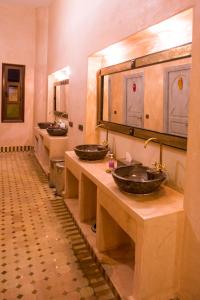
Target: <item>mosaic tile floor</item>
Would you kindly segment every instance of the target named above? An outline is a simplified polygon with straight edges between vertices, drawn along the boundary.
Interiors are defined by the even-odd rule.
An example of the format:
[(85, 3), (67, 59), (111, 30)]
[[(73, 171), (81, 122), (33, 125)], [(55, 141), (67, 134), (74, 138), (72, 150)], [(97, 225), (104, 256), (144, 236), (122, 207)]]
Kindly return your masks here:
[(93, 258), (61, 197), (55, 196), (52, 190), (48, 186), (48, 182), (46, 176), (44, 175), (31, 152), (12, 152), (8, 153), (0, 153), (0, 212), (1, 216), (0, 221), (0, 300), (24, 299), (31, 300), (37, 299), (40, 300), (55, 299), (59, 300), (63, 299), (70, 300), (117, 299), (106, 282), (97, 263)]

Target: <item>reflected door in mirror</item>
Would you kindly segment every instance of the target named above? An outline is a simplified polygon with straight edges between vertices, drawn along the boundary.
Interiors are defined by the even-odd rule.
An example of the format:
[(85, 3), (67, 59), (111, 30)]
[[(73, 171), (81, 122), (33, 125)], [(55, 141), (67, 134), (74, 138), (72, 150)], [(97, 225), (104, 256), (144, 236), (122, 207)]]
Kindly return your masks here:
[(179, 66), (173, 67), (167, 70), (165, 85), (165, 89), (166, 89), (165, 93), (166, 97), (165, 102), (165, 115), (164, 117), (165, 121), (164, 125), (167, 133), (173, 134), (181, 136), (187, 136), (188, 116), (188, 106), (190, 90), (189, 88), (190, 78), (190, 65), (183, 65)]
[(121, 72), (104, 76), (103, 106), (103, 120), (120, 124), (124, 124), (139, 127), (143, 127), (144, 119), (144, 78), (143, 73), (132, 74), (132, 71), (125, 72)]
[(143, 128), (144, 124), (144, 81), (143, 74), (132, 74), (134, 75), (125, 76), (125, 124), (128, 125)]

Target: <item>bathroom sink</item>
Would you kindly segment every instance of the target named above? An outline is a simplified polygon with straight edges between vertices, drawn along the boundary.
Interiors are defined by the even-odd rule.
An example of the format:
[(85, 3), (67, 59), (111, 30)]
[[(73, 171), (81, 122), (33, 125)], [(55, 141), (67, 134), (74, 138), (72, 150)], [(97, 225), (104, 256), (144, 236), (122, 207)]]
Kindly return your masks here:
[(103, 159), (106, 155), (109, 149), (106, 147), (101, 145), (95, 144), (85, 144), (83, 145), (79, 145), (74, 148), (74, 150), (76, 154), (80, 159), (85, 160), (90, 160), (90, 161)]
[(131, 166), (125, 166), (119, 167), (114, 170), (113, 169), (112, 175), (114, 179), (120, 190), (131, 193), (138, 194), (147, 194), (152, 192), (157, 189), (166, 178), (166, 174), (162, 171), (157, 171), (141, 165), (135, 165)]
[(52, 136), (63, 136), (67, 134), (68, 130), (68, 128), (53, 127), (49, 127), (46, 129), (49, 135)]
[(50, 126), (54, 124), (50, 122), (41, 122), (39, 123), (38, 124), (39, 128), (42, 129), (46, 129)]

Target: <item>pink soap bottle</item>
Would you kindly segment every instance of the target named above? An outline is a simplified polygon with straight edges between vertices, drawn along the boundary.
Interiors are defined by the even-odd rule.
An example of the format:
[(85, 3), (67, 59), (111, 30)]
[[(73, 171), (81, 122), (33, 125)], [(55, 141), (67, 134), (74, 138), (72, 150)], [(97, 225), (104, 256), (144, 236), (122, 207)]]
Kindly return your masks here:
[(113, 153), (109, 154), (109, 158), (108, 165), (110, 171), (111, 169), (111, 172), (114, 168), (115, 167), (113, 154), (111, 154)]

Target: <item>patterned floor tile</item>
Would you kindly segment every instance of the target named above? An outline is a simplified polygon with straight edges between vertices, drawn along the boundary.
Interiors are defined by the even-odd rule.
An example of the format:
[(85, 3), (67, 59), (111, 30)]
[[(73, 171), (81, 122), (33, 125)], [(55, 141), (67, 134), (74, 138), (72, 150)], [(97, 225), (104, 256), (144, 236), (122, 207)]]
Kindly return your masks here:
[(0, 153), (0, 188), (1, 192), (0, 211), (0, 299), (5, 300), (48, 300), (53, 299), (60, 300), (64, 299), (74, 300), (119, 299), (108, 286), (89, 250), (86, 245), (74, 220), (70, 213), (67, 209), (62, 198), (54, 195), (53, 191), (49, 188), (47, 179), (41, 170), (34, 156), (31, 152), (12, 152), (8, 153)]

